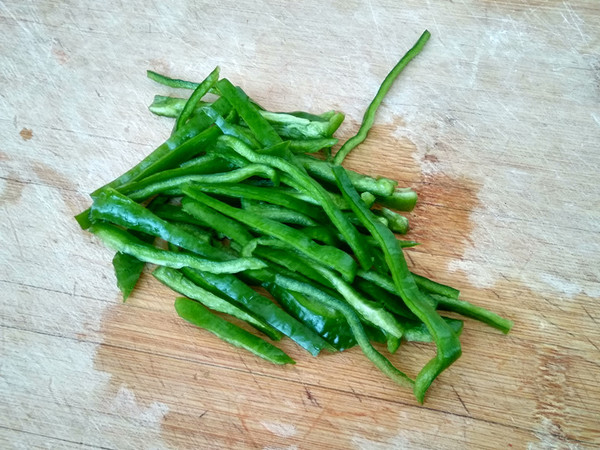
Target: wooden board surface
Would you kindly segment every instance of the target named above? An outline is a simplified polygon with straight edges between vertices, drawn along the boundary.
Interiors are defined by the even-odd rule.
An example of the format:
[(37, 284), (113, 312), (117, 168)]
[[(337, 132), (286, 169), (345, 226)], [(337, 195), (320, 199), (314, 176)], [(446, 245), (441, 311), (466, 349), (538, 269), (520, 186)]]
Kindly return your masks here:
[[(600, 3), (596, 1), (409, 2), (191, 2), (76, 2), (4, 0), (0, 2), (0, 448), (8, 448), (516, 448), (589, 448), (600, 445), (600, 280), (600, 41)], [(420, 203), (411, 215), (412, 237), (424, 244), (408, 252), (412, 269), (461, 288), (463, 297), (515, 320), (514, 330), (508, 337), (468, 320), (462, 338), (464, 356), (434, 383), (423, 406), (379, 373), (355, 350), (314, 359), (287, 341), (281, 345), (299, 363), (278, 368), (220, 342), (178, 319), (172, 307), (174, 295), (147, 275), (127, 305), (121, 303), (110, 264), (111, 253), (78, 227), (71, 217), (89, 204), (87, 193), (123, 172), (168, 136), (171, 123), (146, 111), (154, 93), (171, 93), (144, 78), (146, 69), (198, 80), (219, 64), (223, 73), (269, 109), (344, 110), (348, 116), (338, 135), (346, 138), (356, 131), (362, 112), (387, 72), (426, 27), (434, 34), (425, 51), (408, 68), (383, 105), (370, 140), (347, 160), (351, 168), (392, 177), (420, 192)], [(432, 354), (431, 345), (406, 345), (392, 360), (412, 375)]]

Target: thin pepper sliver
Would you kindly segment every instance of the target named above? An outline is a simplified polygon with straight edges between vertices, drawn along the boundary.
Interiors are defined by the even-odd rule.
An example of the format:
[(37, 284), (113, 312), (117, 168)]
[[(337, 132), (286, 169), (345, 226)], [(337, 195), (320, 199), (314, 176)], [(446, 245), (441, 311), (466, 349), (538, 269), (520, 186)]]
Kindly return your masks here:
[(411, 49), (406, 53), (388, 74), (380, 86), (380, 88), (365, 112), (363, 118), (360, 128), (356, 135), (346, 141), (336, 154), (333, 160), (334, 164), (339, 165), (354, 148), (366, 139), (368, 133), (374, 122), (375, 114), (383, 99), (391, 87), (394, 81), (410, 61), (419, 54), (430, 37), (429, 31), (425, 30), (421, 36)]
[(88, 230), (97, 236), (105, 245), (113, 250), (131, 255), (142, 261), (179, 269), (183, 267), (189, 267), (214, 273), (233, 273), (266, 267), (265, 263), (255, 258), (241, 258), (224, 261), (214, 261), (205, 259), (189, 253), (175, 253), (157, 248), (145, 243), (122, 229), (106, 223), (95, 223)]
[(140, 201), (159, 193), (165, 193), (171, 195), (177, 195), (181, 194), (181, 186), (188, 183), (212, 183), (216, 184), (229, 183), (239, 183), (249, 178), (258, 176), (269, 180), (275, 185), (279, 185), (279, 175), (273, 168), (258, 164), (249, 164), (247, 166), (227, 172), (206, 174), (192, 174), (175, 177), (169, 177), (150, 184), (140, 187), (135, 183), (129, 186), (128, 190), (124, 192), (127, 196), (133, 200)]
[(177, 118), (174, 129), (175, 131), (181, 128), (181, 126), (185, 124), (193, 112), (197, 104), (209, 91), (215, 84), (218, 80), (220, 71), (218, 65), (208, 76), (205, 80), (200, 83), (194, 90), (192, 94), (184, 105), (183, 109)]
[(201, 328), (205, 329), (223, 340), (235, 346), (249, 351), (264, 359), (276, 364), (295, 364), (295, 361), (284, 352), (273, 345), (220, 317), (213, 314), (206, 308), (197, 302), (186, 298), (177, 298), (175, 302), (175, 308), (179, 316), (185, 320)]
[(242, 309), (217, 295), (202, 288), (189, 279), (179, 270), (161, 266), (154, 270), (152, 274), (153, 276), (167, 286), (177, 292), (201, 303), (208, 308), (218, 312), (225, 313), (237, 318), (245, 321), (274, 340), (280, 340), (282, 335), (265, 322), (255, 317), (247, 311)]

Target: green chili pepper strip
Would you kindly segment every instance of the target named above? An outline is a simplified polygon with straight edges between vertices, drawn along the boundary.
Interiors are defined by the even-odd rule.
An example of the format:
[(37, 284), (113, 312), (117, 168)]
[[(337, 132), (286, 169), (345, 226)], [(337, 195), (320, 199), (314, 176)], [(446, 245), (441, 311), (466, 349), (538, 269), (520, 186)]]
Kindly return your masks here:
[(256, 176), (268, 179), (276, 186), (279, 182), (279, 174), (271, 167), (258, 164), (251, 164), (242, 168), (233, 170), (228, 172), (211, 174), (192, 174), (173, 178), (169, 177), (140, 188), (139, 189), (137, 183), (131, 184), (128, 189), (122, 192), (133, 200), (140, 201), (150, 197), (158, 193), (165, 193), (169, 195), (180, 195), (182, 186), (187, 183), (194, 182), (213, 184), (230, 183), (239, 183), (249, 178)]
[(420, 53), (430, 36), (430, 34), (426, 29), (417, 42), (401, 59), (385, 78), (378, 91), (364, 114), (362, 123), (358, 133), (347, 141), (336, 154), (334, 158), (334, 164), (340, 165), (346, 156), (358, 145), (366, 139), (368, 133), (374, 122), (376, 112), (394, 81), (411, 60)]
[(200, 226), (204, 226), (204, 223), (198, 220), (189, 214), (183, 211), (181, 207), (174, 205), (168, 204), (166, 205), (162, 205), (158, 207), (153, 210), (154, 214), (160, 218), (166, 221), (174, 222), (178, 222), (178, 226), (181, 226), (181, 224), (188, 224)]
[(335, 298), (328, 295), (308, 284), (299, 282), (293, 279), (277, 275), (274, 281), (279, 285), (289, 290), (299, 292), (317, 299), (325, 305), (338, 311), (343, 314), (353, 333), (354, 337), (366, 356), (372, 361), (377, 368), (401, 386), (408, 387), (413, 387), (414, 383), (412, 379), (392, 365), (391, 362), (380, 353), (372, 346), (357, 314), (351, 306)]
[(199, 84), (194, 82), (178, 79), (174, 79), (164, 75), (158, 73), (151, 70), (147, 70), (147, 77), (160, 84), (170, 87), (174, 88), (189, 89), (196, 89)]
[[(374, 195), (387, 197), (392, 195), (398, 183), (394, 180), (382, 177), (375, 178), (352, 171), (348, 171), (348, 175), (355, 189), (360, 192), (369, 192)], [(328, 162), (320, 160), (308, 155), (297, 155), (296, 158), (311, 175), (321, 180), (335, 184), (335, 178), (332, 171), (332, 164)]]
[(248, 242), (254, 238), (243, 224), (228, 217), (208, 206), (200, 202), (195, 201), (191, 198), (185, 196), (182, 200), (183, 211), (190, 215), (205, 225), (216, 230), (230, 239), (244, 245)]
[(135, 287), (144, 268), (146, 263), (137, 259), (133, 256), (123, 253), (117, 252), (113, 258), (112, 262), (117, 280), (117, 285), (123, 296), (123, 302), (125, 302)]
[(189, 118), (194, 111), (198, 102), (205, 96), (218, 80), (220, 71), (218, 65), (208, 76), (208, 77), (197, 86), (187, 101), (182, 111), (178, 117), (175, 124), (174, 131), (180, 129), (182, 125), (186, 123)]
[(195, 175), (226, 172), (237, 167), (212, 152), (208, 154), (194, 158), (194, 164), (187, 164), (177, 168), (164, 170), (144, 178), (138, 181), (129, 182), (117, 188), (118, 191), (125, 194), (144, 188), (152, 184), (179, 177), (190, 175)]
[(219, 293), (243, 306), (256, 316), (279, 332), (287, 336), (314, 356), (318, 355), (323, 348), (329, 348), (328, 343), (310, 329), (281, 309), (270, 300), (255, 291), (233, 275), (219, 275), (185, 268), (181, 271), (195, 283), (207, 290), (214, 293)]
[(105, 245), (113, 250), (131, 255), (142, 261), (174, 268), (189, 267), (213, 273), (237, 273), (245, 270), (260, 269), (267, 266), (261, 261), (254, 258), (242, 258), (226, 261), (213, 261), (201, 258), (195, 255), (186, 253), (175, 253), (159, 249), (147, 244), (121, 229), (108, 224), (96, 223), (90, 227), (89, 231), (99, 237)]
[(162, 238), (166, 241), (207, 258), (217, 260), (222, 259), (221, 253), (213, 247), (199, 240), (193, 235), (183, 230), (174, 224), (161, 219), (151, 211), (125, 196), (110, 188), (106, 188), (97, 195), (91, 208), (91, 217), (96, 220), (105, 220), (124, 227)]
[[(117, 252), (113, 258), (112, 263), (116, 277), (117, 285), (123, 296), (123, 302), (125, 302), (134, 289), (145, 267), (146, 263), (128, 254)], [(155, 236), (149, 235), (145, 233), (141, 233), (133, 232), (132, 234), (137, 238), (146, 243), (151, 244), (155, 241)], [(147, 206), (152, 209), (162, 204), (163, 198), (157, 198)]]
[(273, 128), (259, 112), (258, 108), (251, 102), (246, 94), (241, 89), (234, 87), (228, 79), (221, 79), (217, 84), (217, 88), (224, 98), (227, 99), (232, 106), (238, 113), (255, 135), (259, 142), (264, 146), (269, 147), (281, 142), (282, 140)]
[(282, 307), (285, 310), (318, 334), (323, 337), (326, 341), (332, 345), (334, 350), (340, 351), (355, 346), (356, 342), (345, 318), (339, 311), (324, 305), (297, 292), (282, 288), (273, 282), (266, 281), (261, 284), (277, 301)]
[(455, 299), (459, 299), (460, 291), (456, 289), (446, 285), (436, 282), (425, 277), (417, 274), (413, 273), (413, 277), (418, 286), (423, 289), (433, 294), (437, 294)]
[(267, 324), (237, 306), (232, 304), (228, 301), (202, 288), (183, 275), (180, 271), (162, 266), (153, 271), (153, 276), (165, 285), (177, 292), (201, 303), (208, 308), (218, 312), (225, 313), (237, 318), (245, 321), (255, 328), (264, 333), (272, 339), (278, 340), (282, 337), (277, 331)]
[[(159, 95), (155, 95), (152, 103), (147, 108), (154, 114), (160, 116), (172, 118), (177, 118), (180, 114), (186, 102), (186, 99)], [(203, 102), (198, 102), (197, 107), (201, 107), (207, 104)]]
[[(436, 282), (425, 277), (411, 272), (414, 280), (418, 287), (430, 293), (438, 294), (452, 298), (458, 298), (460, 291), (448, 286)], [(359, 270), (357, 273), (358, 276), (375, 284), (393, 294), (398, 295), (398, 292), (392, 279), (388, 276), (371, 271), (365, 271)], [(433, 298), (429, 297), (429, 303), (433, 306), (437, 305)]]
[(177, 298), (175, 302), (175, 308), (179, 316), (185, 320), (197, 326), (205, 329), (225, 341), (237, 347), (243, 348), (266, 360), (276, 364), (285, 364), (290, 363), (295, 364), (294, 360), (281, 350), (260, 338), (236, 326), (222, 318), (213, 314), (198, 302), (184, 298)]
[(416, 204), (417, 200), (417, 195), (415, 191), (409, 188), (397, 188), (392, 195), (387, 197), (381, 197), (377, 198), (377, 202), (387, 207), (400, 211), (404, 211), (409, 212), (413, 210)]
[(322, 138), (318, 139), (294, 139), (290, 140), (290, 150), (295, 153), (314, 153), (319, 151), (325, 148), (330, 148), (338, 143), (338, 139), (334, 138)]
[(311, 218), (318, 220), (322, 219), (323, 214), (321, 209), (301, 199), (294, 198), (290, 191), (277, 188), (252, 186), (253, 185), (241, 185), (225, 184), (213, 185), (201, 183), (194, 183), (194, 187), (208, 194), (221, 195), (238, 198), (242, 198), (266, 202), (281, 206), (306, 215)]
[(232, 136), (245, 142), (245, 143), (253, 148), (259, 148), (261, 145), (251, 132), (247, 129), (236, 125), (237, 124), (230, 123), (226, 120), (216, 111), (210, 107), (206, 107), (203, 111), (214, 120), (215, 124), (220, 128), (223, 134)]
[[(239, 166), (232, 164), (216, 152), (210, 151), (208, 154), (195, 157), (181, 164), (179, 168), (173, 170), (183, 169), (190, 172), (186, 172), (183, 174), (194, 173), (210, 173), (221, 172), (225, 170), (234, 168)], [(215, 164), (218, 168), (214, 171)], [(145, 180), (153, 177), (146, 177)]]
[(387, 219), (387, 227), (392, 231), (396, 233), (402, 234), (406, 234), (409, 229), (409, 223), (407, 218), (397, 213), (386, 208), (382, 208), (381, 210), (377, 210), (376, 213), (379, 217)]
[(455, 312), (464, 316), (469, 317), (482, 322), (501, 331), (505, 334), (508, 334), (514, 324), (513, 321), (504, 318), (484, 308), (472, 304), (466, 301), (443, 296), (435, 294), (431, 295), (437, 300), (439, 309), (449, 311)]
[(460, 357), (461, 353), (460, 341), (452, 329), (443, 320), (428, 301), (426, 296), (419, 289), (407, 267), (402, 249), (398, 244), (393, 233), (378, 222), (372, 212), (366, 207), (353, 187), (344, 169), (340, 166), (335, 166), (334, 171), (340, 189), (347, 202), (352, 206), (353, 210), (369, 230), (374, 238), (378, 240), (383, 251), (397, 291), (411, 311), (425, 324), (432, 335), (437, 347), (436, 357), (429, 361), (419, 373), (415, 382), (414, 392), (418, 401), (422, 403), (427, 389), (438, 375)]
[(242, 142), (229, 136), (222, 136), (220, 140), (230, 146), (231, 149), (243, 156), (253, 163), (269, 165), (278, 169), (284, 172), (290, 176), (296, 181), (301, 184), (305, 191), (319, 201), (320, 205), (323, 209), (334, 225), (344, 237), (346, 241), (353, 251), (362, 268), (366, 270), (372, 266), (372, 262), (370, 254), (366, 245), (355, 228), (342, 213), (340, 209), (335, 206), (331, 200), (326, 190), (317, 182), (308, 175), (304, 169), (279, 157), (270, 156), (256, 153)]
[(286, 208), (271, 204), (263, 203), (259, 203), (243, 198), (242, 199), (242, 209), (250, 211), (262, 215), (262, 216), (279, 222), (304, 226), (318, 226), (318, 223), (307, 215)]
[[(319, 201), (310, 195), (295, 189), (283, 189), (282, 187), (281, 191), (286, 194), (299, 200), (315, 205), (319, 205)], [(350, 208), (342, 196), (331, 192), (327, 191), (329, 198), (338, 209), (343, 210), (349, 210)], [(370, 207), (375, 203), (376, 198), (371, 194), (367, 192), (363, 192), (361, 197), (367, 206)], [(281, 178), (282, 183), (290, 185), (289, 181), (290, 177), (283, 174)], [(322, 213), (321, 215), (318, 217), (322, 217)]]
[(292, 246), (301, 252), (337, 270), (348, 280), (352, 280), (356, 271), (356, 264), (350, 255), (334, 247), (318, 245), (297, 230), (283, 224), (267, 219), (255, 214), (228, 205), (204, 194), (192, 185), (183, 186), (183, 193), (219, 212), (243, 223), (250, 227), (255, 229), (262, 233), (278, 238)]
[(335, 112), (328, 120), (315, 120), (287, 113), (277, 113), (265, 111), (260, 111), (261, 116), (266, 119), (280, 136), (296, 139), (317, 139), (330, 138), (340, 125), (344, 119), (344, 114)]
[(348, 284), (324, 267), (313, 265), (313, 268), (329, 281), (333, 286), (344, 298), (359, 314), (365, 321), (373, 325), (398, 338), (402, 338), (403, 332), (401, 324), (388, 312), (375, 303), (367, 300)]
[[(404, 338), (408, 341), (415, 342), (432, 342), (433, 340), (432, 336), (424, 323), (416, 321), (404, 321), (405, 329), (405, 334)], [(461, 335), (463, 329), (464, 323), (462, 320), (443, 317), (443, 319), (454, 332), (457, 336)]]

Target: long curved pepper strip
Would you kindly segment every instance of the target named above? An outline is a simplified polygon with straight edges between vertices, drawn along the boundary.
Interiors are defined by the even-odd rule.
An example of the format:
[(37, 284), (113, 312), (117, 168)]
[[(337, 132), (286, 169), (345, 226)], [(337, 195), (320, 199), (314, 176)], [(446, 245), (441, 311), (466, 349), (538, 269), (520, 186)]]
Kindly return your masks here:
[(194, 182), (213, 184), (230, 183), (239, 183), (254, 176), (269, 179), (275, 185), (279, 185), (279, 177), (277, 172), (272, 168), (268, 166), (257, 164), (251, 164), (247, 166), (227, 172), (211, 174), (194, 174), (173, 178), (166, 179), (146, 186), (140, 189), (134, 184), (130, 185), (129, 190), (122, 192), (133, 200), (140, 201), (150, 197), (158, 193), (165, 193), (169, 195), (177, 195), (181, 194), (181, 186), (187, 183)]
[(185, 124), (194, 111), (198, 102), (205, 96), (218, 80), (220, 71), (218, 65), (195, 89), (187, 101), (182, 111), (176, 121), (174, 129), (176, 131), (181, 128), (181, 126)]
[(176, 299), (175, 304), (175, 308), (179, 316), (185, 320), (201, 328), (203, 328), (225, 341), (237, 347), (243, 348), (257, 355), (264, 359), (276, 364), (293, 364), (296, 362), (284, 352), (278, 348), (258, 337), (212, 313), (198, 302), (181, 297)]
[(242, 198), (242, 208), (249, 211), (256, 213), (273, 220), (284, 223), (305, 226), (318, 226), (317, 222), (306, 215), (293, 210), (281, 207), (277, 205), (260, 203), (250, 200)]
[(189, 267), (213, 273), (233, 273), (264, 268), (266, 264), (256, 258), (242, 258), (226, 261), (211, 261), (189, 253), (176, 253), (156, 248), (139, 240), (124, 230), (108, 224), (97, 223), (90, 226), (89, 231), (99, 237), (106, 246), (113, 250), (131, 255), (142, 261), (178, 269), (184, 267)]
[(365, 112), (361, 126), (357, 134), (344, 143), (335, 156), (333, 160), (334, 164), (340, 165), (348, 154), (358, 145), (366, 139), (368, 133), (374, 122), (376, 112), (393, 83), (397, 77), (411, 60), (420, 53), (430, 36), (430, 34), (426, 29), (413, 47), (407, 52), (389, 73), (384, 80), (375, 96)]
[(233, 150), (253, 163), (268, 165), (284, 172), (291, 177), (302, 186), (307, 193), (318, 201), (323, 209), (334, 225), (343, 236), (354, 253), (359, 263), (363, 269), (369, 269), (372, 265), (372, 260), (368, 248), (365, 243), (360, 234), (338, 207), (334, 205), (327, 191), (316, 181), (309, 176), (304, 169), (280, 157), (262, 154), (257, 153), (240, 141), (229, 136), (222, 136), (218, 139), (227, 145)]
[(367, 209), (352, 185), (343, 167), (337, 165), (333, 170), (341, 192), (370, 233), (379, 243), (383, 251), (396, 288), (406, 305), (427, 327), (433, 337), (437, 347), (437, 354), (419, 373), (415, 382), (414, 393), (418, 401), (422, 403), (427, 390), (435, 378), (461, 356), (460, 341), (454, 332), (436, 311), (426, 297), (419, 289), (407, 266), (402, 249), (397, 242), (393, 233), (379, 222), (371, 211)]
[(356, 270), (356, 264), (352, 257), (341, 250), (334, 247), (318, 245), (299, 231), (286, 225), (264, 218), (259, 215), (228, 205), (203, 193), (192, 185), (183, 186), (183, 193), (195, 200), (260, 232), (264, 234), (278, 238), (287, 243), (299, 251), (329, 267), (333, 268), (339, 272), (348, 280), (353, 280)]
[(275, 277), (275, 283), (280, 286), (291, 291), (298, 292), (316, 299), (325, 305), (340, 312), (345, 318), (348, 323), (357, 342), (368, 359), (382, 372), (398, 384), (405, 387), (414, 387), (414, 383), (412, 379), (392, 365), (393, 364), (372, 346), (356, 313), (351, 306), (333, 297), (326, 294), (310, 285), (278, 274)]

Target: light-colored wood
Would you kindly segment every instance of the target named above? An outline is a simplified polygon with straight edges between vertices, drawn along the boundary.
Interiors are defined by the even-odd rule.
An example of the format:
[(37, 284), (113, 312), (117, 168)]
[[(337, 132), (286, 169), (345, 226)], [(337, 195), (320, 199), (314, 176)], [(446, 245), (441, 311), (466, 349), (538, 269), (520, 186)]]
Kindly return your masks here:
[[(5, 448), (535, 448), (589, 448), (600, 445), (600, 225), (600, 5), (597, 1), (409, 2), (247, 2), (68, 2), (0, 1), (0, 447)], [(407, 252), (413, 269), (460, 288), (464, 298), (514, 319), (516, 328), (508, 337), (470, 320), (464, 325), (462, 358), (434, 383), (423, 406), (375, 370), (356, 349), (314, 358), (284, 339), (281, 345), (298, 363), (278, 368), (221, 342), (178, 319), (172, 307), (174, 295), (146, 274), (127, 305), (120, 301), (110, 263), (111, 253), (78, 227), (71, 217), (89, 204), (88, 193), (139, 160), (168, 135), (172, 123), (145, 110), (153, 94), (174, 92), (145, 80), (146, 68), (189, 79), (201, 79), (218, 63), (224, 74), (270, 110), (344, 110), (348, 117), (339, 134), (346, 138), (356, 131), (362, 113), (383, 77), (426, 27), (434, 35), (423, 53), (410, 65), (384, 102), (370, 139), (347, 160), (351, 168), (394, 178), (420, 192), (420, 203), (411, 215), (411, 236), (424, 244)], [(406, 345), (391, 360), (412, 375), (433, 353), (431, 345)]]

